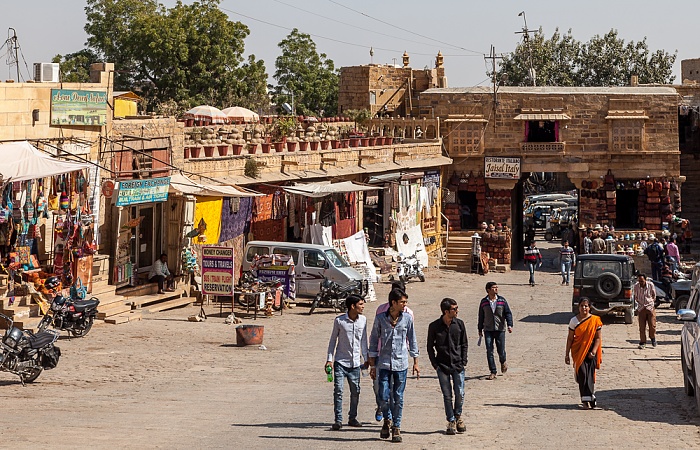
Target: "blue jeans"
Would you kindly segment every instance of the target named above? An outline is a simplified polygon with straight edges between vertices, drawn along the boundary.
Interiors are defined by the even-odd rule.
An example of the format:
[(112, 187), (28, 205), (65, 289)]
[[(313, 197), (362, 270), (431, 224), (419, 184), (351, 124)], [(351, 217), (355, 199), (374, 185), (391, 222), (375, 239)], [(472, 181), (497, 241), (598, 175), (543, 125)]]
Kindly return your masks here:
[(506, 361), (505, 338), (505, 331), (488, 331), (484, 330), (485, 344), (487, 352), (487, 357), (490, 373), (496, 374), (497, 370), (493, 354), (494, 346), (494, 341), (495, 341), (500, 363), (502, 364)]
[(354, 368), (348, 368), (335, 361), (334, 366), (334, 404), (335, 422), (342, 423), (342, 400), (344, 384), (344, 380), (347, 379), (350, 390), (350, 404), (349, 419), (353, 419), (357, 417), (357, 413), (360, 391), (360, 376), (361, 370), (359, 366)]
[[(455, 415), (460, 416), (462, 413), (464, 397), (464, 386), (465, 374), (463, 370), (458, 372), (445, 372), (438, 366), (437, 374), (443, 396), (446, 418), (449, 423), (455, 420)], [(453, 391), (454, 393), (454, 405), (453, 402)]]
[(530, 276), (529, 278), (529, 282), (530, 284), (534, 284), (535, 283), (534, 276), (535, 271), (536, 263), (532, 262), (528, 262), (525, 264), (527, 264)]
[[(406, 382), (407, 370), (399, 371), (393, 371), (385, 369), (379, 369), (377, 376), (379, 380), (379, 393), (381, 401), (381, 407), (384, 417), (387, 418), (391, 406), (391, 413), (393, 420), (393, 426), (400, 429), (402, 414), (404, 393)], [(394, 383), (390, 388), (390, 380)], [(389, 401), (391, 397), (392, 403), (390, 407)]]
[[(373, 382), (373, 390), (374, 390), (377, 407), (380, 411), (382, 410), (381, 405), (380, 386), (379, 379), (378, 375)], [(392, 420), (391, 410), (393, 403), (390, 395), (389, 402), (389, 409), (388, 416), (382, 416), (386, 419)], [(389, 389), (391, 390), (393, 386), (392, 380), (390, 377), (389, 382)]]
[(570, 283), (570, 274), (572, 262), (570, 261), (566, 261), (568, 262), (561, 262), (561, 268), (562, 282)]

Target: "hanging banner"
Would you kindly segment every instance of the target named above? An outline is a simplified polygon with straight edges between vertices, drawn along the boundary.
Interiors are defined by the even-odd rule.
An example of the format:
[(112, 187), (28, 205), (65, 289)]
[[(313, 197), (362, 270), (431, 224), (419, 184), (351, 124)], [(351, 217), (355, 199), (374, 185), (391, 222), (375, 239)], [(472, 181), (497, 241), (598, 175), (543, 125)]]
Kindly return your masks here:
[(49, 124), (59, 126), (102, 126), (107, 124), (107, 91), (96, 91), (61, 89), (51, 89), (51, 120)]
[(163, 202), (167, 200), (168, 196), (168, 191), (170, 183), (170, 177), (164, 177), (162, 178), (157, 178), (136, 180), (124, 181), (119, 182), (118, 194), (116, 202), (116, 206), (126, 206), (143, 203), (154, 202)]
[(229, 247), (202, 246), (202, 263), (201, 267), (202, 277), (202, 293), (206, 295), (233, 296), (234, 288), (234, 249)]
[(518, 157), (513, 158), (503, 157), (485, 157), (485, 170), (484, 168), (485, 178), (496, 179), (514, 179), (516, 180), (520, 179), (521, 173), (521, 159)]

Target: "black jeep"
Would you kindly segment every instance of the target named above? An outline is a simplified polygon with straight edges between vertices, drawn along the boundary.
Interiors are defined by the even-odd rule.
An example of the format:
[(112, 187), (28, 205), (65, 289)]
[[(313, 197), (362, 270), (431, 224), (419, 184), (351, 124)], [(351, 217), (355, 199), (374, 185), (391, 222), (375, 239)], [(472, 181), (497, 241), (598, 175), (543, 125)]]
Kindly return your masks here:
[(634, 307), (632, 296), (632, 289), (636, 280), (634, 262), (631, 256), (607, 254), (587, 254), (578, 256), (574, 276), (574, 283), (572, 303), (572, 309), (574, 313), (578, 313), (578, 306), (580, 297), (586, 297), (590, 299), (591, 307), (591, 313), (599, 316), (610, 315), (624, 316), (625, 324), (633, 323)]

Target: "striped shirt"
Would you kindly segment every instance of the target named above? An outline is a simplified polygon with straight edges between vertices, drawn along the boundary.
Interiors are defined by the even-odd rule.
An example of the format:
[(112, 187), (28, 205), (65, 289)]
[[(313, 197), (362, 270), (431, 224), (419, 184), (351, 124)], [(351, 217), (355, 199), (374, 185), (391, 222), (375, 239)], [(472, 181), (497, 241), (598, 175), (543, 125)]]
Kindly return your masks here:
[(638, 282), (634, 284), (633, 292), (633, 296), (637, 304), (638, 311), (645, 309), (652, 311), (654, 310), (654, 305), (656, 298), (656, 294), (654, 286), (650, 281), (647, 281), (644, 287)]
[(534, 247), (527, 247), (525, 250), (524, 261), (527, 262), (535, 263), (536, 262), (541, 261), (541, 255), (538, 248)]
[(569, 262), (575, 263), (576, 258), (575, 257), (574, 249), (567, 245), (568, 246), (562, 246), (560, 249), (560, 263)]

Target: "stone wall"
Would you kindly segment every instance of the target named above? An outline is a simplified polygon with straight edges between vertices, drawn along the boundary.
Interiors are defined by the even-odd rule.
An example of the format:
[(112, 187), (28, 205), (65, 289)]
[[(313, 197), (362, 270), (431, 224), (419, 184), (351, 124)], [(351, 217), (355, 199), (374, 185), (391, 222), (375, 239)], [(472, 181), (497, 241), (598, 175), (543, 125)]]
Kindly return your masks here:
[(691, 81), (700, 81), (700, 58), (696, 58), (694, 59), (687, 59), (681, 61), (681, 82), (685, 83), (686, 80)]

